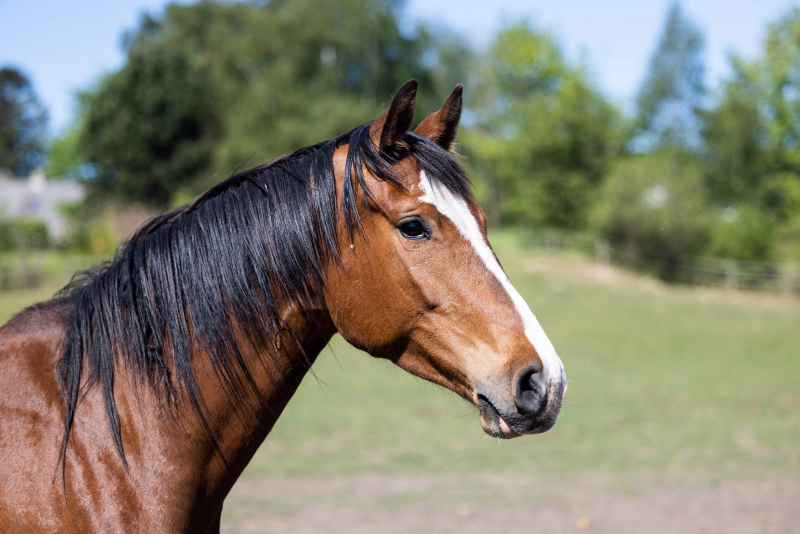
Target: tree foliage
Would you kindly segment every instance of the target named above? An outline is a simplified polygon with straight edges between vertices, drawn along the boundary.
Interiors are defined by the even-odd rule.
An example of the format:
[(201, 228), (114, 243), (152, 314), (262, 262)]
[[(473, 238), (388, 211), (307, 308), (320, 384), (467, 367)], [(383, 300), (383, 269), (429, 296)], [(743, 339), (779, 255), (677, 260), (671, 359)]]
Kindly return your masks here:
[(683, 150), (696, 148), (699, 143), (699, 112), (705, 92), (703, 80), (704, 66), (702, 55), (704, 39), (700, 30), (685, 17), (679, 3), (675, 2), (671, 5), (663, 32), (650, 62), (648, 72), (636, 100), (636, 137), (633, 144), (634, 150), (643, 151), (666, 148)]
[(764, 149), (764, 140), (767, 133), (767, 126), (761, 111), (758, 83), (748, 71), (748, 67), (738, 58), (733, 58), (734, 73), (731, 80), (724, 84), (719, 104), (705, 114), (703, 134), (707, 156), (706, 161), (707, 186), (712, 200), (721, 204), (732, 204), (757, 196), (764, 186), (767, 159)]
[[(800, 9), (795, 8), (777, 22), (769, 26), (762, 55), (749, 62), (735, 55), (732, 59), (734, 74), (726, 84), (718, 106), (709, 113), (705, 137), (711, 162), (709, 172), (712, 187), (719, 197), (732, 202), (759, 199), (779, 211), (784, 201), (774, 196), (778, 182), (785, 181), (786, 173), (800, 177), (800, 48)], [(772, 179), (776, 174), (781, 174), (782, 178)]]
[[(152, 204), (164, 203), (185, 188), (202, 189), (243, 164), (255, 164), (285, 152), (325, 140), (375, 118), (397, 88), (411, 77), (421, 80), (419, 109), (432, 112), (457, 82), (467, 49), (450, 34), (435, 35), (422, 26), (409, 37), (399, 30), (397, 3), (381, 0), (322, 2), (310, 0), (294, 0), (258, 4), (203, 1), (190, 5), (169, 5), (162, 17), (144, 16), (139, 27), (125, 37), (129, 57), (124, 69), (106, 78), (88, 104), (82, 145), (88, 158), (104, 167), (101, 178), (92, 182), (93, 190), (109, 191)], [(447, 58), (449, 67), (444, 66), (441, 57)]]
[(0, 167), (20, 176), (27, 175), (32, 168), (39, 164), (43, 151), (43, 135), (47, 120), (46, 110), (39, 102), (30, 80), (23, 74), (14, 68), (1, 68), (0, 73)]
[(503, 223), (525, 223), (562, 228), (584, 228), (592, 193), (601, 180), (618, 145), (618, 113), (591, 84), (584, 69), (569, 64), (551, 37), (522, 23), (501, 32), (483, 62), (482, 70), (475, 81), (476, 95), (469, 100), (476, 114), (476, 125), (468, 130), (465, 139), (481, 189), (478, 194), (485, 200), (490, 218)]
[(80, 148), (80, 129), (73, 126), (51, 141), (44, 164), (44, 170), (47, 177), (52, 178), (69, 178), (77, 176), (82, 165), (86, 163), (85, 159), (82, 155)]
[(105, 193), (132, 201), (164, 206), (174, 192), (195, 182), (200, 174), (207, 170), (217, 138), (217, 118), (212, 95), (202, 69), (195, 65), (186, 54), (159, 43), (138, 43), (130, 49), (127, 63), (121, 71), (104, 79), (96, 93), (89, 98), (80, 144), (86, 157), (101, 167), (91, 183), (96, 193)]
[[(725, 84), (717, 106), (708, 113), (704, 130), (707, 184), (711, 198), (716, 204), (737, 209), (742, 218), (730, 227), (737, 227), (742, 242), (757, 229), (764, 229), (758, 234), (763, 242), (778, 239), (789, 258), (800, 259), (800, 99), (800, 9), (794, 8), (768, 27), (762, 53), (750, 62), (734, 55), (732, 59), (733, 75)], [(753, 251), (759, 248), (751, 238)], [(722, 254), (718, 247), (710, 253)]]
[(794, 8), (776, 23), (769, 26), (763, 57), (753, 66), (761, 83), (764, 102), (764, 112), (768, 120), (767, 150), (770, 158), (770, 164), (775, 170), (788, 171), (800, 176), (800, 8)]
[(607, 239), (612, 246), (623, 254), (626, 262), (641, 268), (651, 269), (666, 281), (676, 279), (687, 256), (702, 254), (710, 239), (712, 220), (705, 203), (701, 167), (688, 157), (671, 154), (658, 154), (627, 158), (616, 163), (606, 179), (598, 197), (593, 220), (597, 231)]

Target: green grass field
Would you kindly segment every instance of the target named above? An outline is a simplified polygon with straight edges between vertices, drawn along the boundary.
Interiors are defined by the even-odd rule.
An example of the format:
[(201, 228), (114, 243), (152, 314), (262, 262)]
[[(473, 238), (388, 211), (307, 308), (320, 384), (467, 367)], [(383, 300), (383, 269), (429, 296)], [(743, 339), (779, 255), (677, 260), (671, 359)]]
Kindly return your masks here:
[[(800, 299), (791, 296), (666, 286), (658, 282), (569, 256), (546, 257), (518, 247), (516, 233), (494, 233), (491, 239), (510, 277), (531, 306), (565, 363), (571, 386), (557, 426), (547, 434), (501, 442), (483, 435), (476, 410), (454, 395), (351, 348), (339, 337), (325, 350), (245, 474), (245, 478), (267, 475), (351, 474), (368, 471), (393, 473), (516, 472), (564, 474), (589, 470), (621, 474), (648, 471), (691, 470), (736, 477), (767, 471), (800, 472)], [(38, 290), (0, 293), (0, 322), (28, 303), (51, 294), (56, 286)]]

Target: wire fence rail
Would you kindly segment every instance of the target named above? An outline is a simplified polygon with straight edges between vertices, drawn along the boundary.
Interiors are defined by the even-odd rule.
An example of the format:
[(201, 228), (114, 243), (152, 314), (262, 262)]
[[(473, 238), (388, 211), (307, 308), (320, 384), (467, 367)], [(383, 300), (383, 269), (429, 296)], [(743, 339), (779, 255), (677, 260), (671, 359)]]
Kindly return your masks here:
[[(647, 263), (656, 268), (672, 267), (674, 274), (674, 281), (684, 283), (716, 287), (795, 293), (800, 294), (800, 264), (736, 260), (704, 257), (685, 257), (676, 265), (668, 265), (664, 262), (652, 261)], [(523, 241), (526, 245), (544, 249), (547, 254), (554, 254), (562, 250), (576, 250), (594, 258), (596, 262), (615, 265), (634, 270), (641, 270), (643, 262), (639, 256), (630, 252), (612, 247), (605, 239), (581, 233), (556, 230), (533, 230), (526, 233)]]

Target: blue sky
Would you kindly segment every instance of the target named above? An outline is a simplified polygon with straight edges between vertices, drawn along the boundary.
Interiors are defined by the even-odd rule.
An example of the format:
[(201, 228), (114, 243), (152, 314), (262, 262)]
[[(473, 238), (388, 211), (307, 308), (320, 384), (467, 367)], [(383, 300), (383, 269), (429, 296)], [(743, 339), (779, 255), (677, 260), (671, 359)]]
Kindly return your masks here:
[[(504, 24), (525, 18), (554, 34), (570, 58), (587, 61), (599, 87), (620, 105), (627, 107), (641, 82), (664, 20), (670, 0), (530, 0), (407, 0), (406, 15), (408, 21), (425, 20), (446, 25), (463, 34), (478, 50), (488, 45), (494, 32)], [(159, 12), (167, 2), (161, 0), (0, 0), (0, 65), (10, 64), (19, 67), (30, 76), (41, 99), (50, 111), (51, 133), (56, 133), (68, 123), (72, 113), (75, 91), (90, 86), (102, 74), (119, 68), (124, 60), (120, 45), (122, 32), (134, 27), (142, 11)], [(683, 0), (685, 13), (700, 26), (706, 36), (707, 80), (713, 88), (728, 71), (727, 56), (732, 50), (751, 58), (758, 52), (766, 25), (799, 3), (785, 0)]]

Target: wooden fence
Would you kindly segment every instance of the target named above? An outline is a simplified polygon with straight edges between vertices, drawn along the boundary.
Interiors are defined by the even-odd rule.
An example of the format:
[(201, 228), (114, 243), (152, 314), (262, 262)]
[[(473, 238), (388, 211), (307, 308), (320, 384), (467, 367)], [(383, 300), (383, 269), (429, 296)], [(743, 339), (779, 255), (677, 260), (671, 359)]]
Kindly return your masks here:
[[(768, 262), (747, 261), (702, 257), (685, 257), (677, 267), (675, 281), (685, 283), (709, 286), (783, 292), (800, 293), (800, 264)], [(635, 269), (641, 264), (641, 258), (626, 251), (613, 248), (603, 239), (581, 233), (555, 230), (533, 230), (526, 233), (523, 239), (526, 245), (542, 249), (549, 254), (554, 254), (563, 249), (580, 251), (600, 262)], [(656, 263), (655, 267), (662, 267)]]

